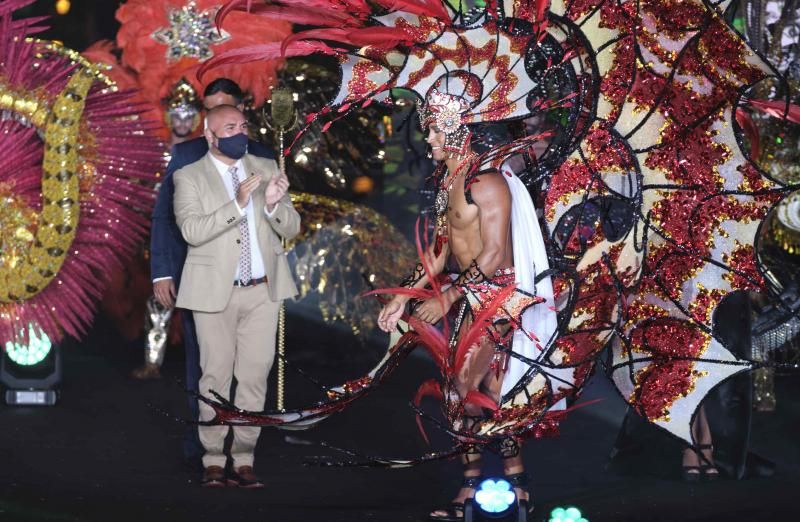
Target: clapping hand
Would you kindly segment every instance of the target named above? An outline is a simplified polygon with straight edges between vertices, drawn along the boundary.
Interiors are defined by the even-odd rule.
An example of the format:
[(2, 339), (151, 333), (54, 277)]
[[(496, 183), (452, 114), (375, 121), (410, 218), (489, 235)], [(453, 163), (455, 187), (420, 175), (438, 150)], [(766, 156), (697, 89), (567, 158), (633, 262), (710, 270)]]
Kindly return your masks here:
[(279, 172), (278, 174), (272, 176), (269, 181), (265, 190), (265, 194), (266, 208), (268, 212), (272, 212), (274, 210), (275, 206), (284, 196), (288, 192), (289, 184), (288, 178), (284, 174)]
[(257, 188), (261, 181), (262, 177), (259, 175), (252, 175), (239, 185), (236, 197), (237, 203), (241, 209), (244, 209), (249, 203), (251, 195)]

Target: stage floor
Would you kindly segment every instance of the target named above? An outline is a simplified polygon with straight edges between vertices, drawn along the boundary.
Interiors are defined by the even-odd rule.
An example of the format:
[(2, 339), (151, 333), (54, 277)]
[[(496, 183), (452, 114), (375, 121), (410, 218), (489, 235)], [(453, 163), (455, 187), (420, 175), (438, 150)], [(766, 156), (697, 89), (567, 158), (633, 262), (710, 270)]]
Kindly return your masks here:
[[(128, 372), (141, 360), (142, 349), (118, 343), (113, 329), (100, 318), (87, 341), (64, 345), (64, 381), (58, 406), (50, 408), (0, 408), (0, 521), (50, 522), (105, 521), (239, 521), (250, 520), (290, 522), (423, 521), (431, 508), (447, 502), (458, 486), (457, 463), (435, 463), (414, 469), (396, 470), (305, 467), (308, 457), (334, 454), (317, 443), (321, 441), (381, 456), (408, 457), (426, 452), (408, 404), (418, 383), (434, 375), (434, 367), (423, 357), (409, 359), (384, 388), (310, 432), (263, 431), (255, 468), (268, 485), (260, 492), (231, 489), (205, 490), (196, 485), (200, 474), (188, 470), (182, 462), (183, 425), (158, 413), (159, 408), (184, 417), (187, 399), (175, 381), (181, 376), (183, 361), (180, 348), (168, 351), (163, 380), (142, 382), (131, 379)], [(605, 469), (625, 408), (603, 375), (595, 376), (582, 400), (605, 397), (604, 401), (575, 411), (563, 425), (561, 438), (531, 442), (526, 449), (526, 460), (532, 475), (532, 495), (538, 508), (530, 520), (543, 521), (554, 506), (577, 505), (591, 522), (615, 521), (769, 521), (797, 515), (800, 486), (800, 379), (778, 379), (778, 411), (756, 415), (753, 425), (753, 450), (779, 464), (773, 478), (691, 485), (654, 476), (623, 477)], [(330, 335), (322, 326), (311, 328), (295, 319), (290, 320), (289, 353), (326, 384), (356, 376), (378, 358), (376, 348), (342, 347), (344, 336)], [(288, 391), (289, 406), (312, 397), (311, 389), (292, 379)], [(444, 437), (432, 437), (441, 449)], [(297, 438), (288, 444), (286, 434)]]

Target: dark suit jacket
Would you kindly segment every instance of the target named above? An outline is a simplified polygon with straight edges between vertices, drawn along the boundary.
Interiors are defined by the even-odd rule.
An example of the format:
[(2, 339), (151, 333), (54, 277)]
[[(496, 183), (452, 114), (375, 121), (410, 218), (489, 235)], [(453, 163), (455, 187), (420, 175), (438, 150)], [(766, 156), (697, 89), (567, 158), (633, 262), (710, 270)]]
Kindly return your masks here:
[[(187, 245), (176, 223), (173, 200), (174, 196), (174, 187), (173, 174), (178, 170), (201, 159), (208, 151), (208, 145), (205, 137), (199, 137), (173, 146), (171, 159), (168, 165), (157, 196), (157, 200), (153, 211), (151, 229), (151, 279), (171, 277), (178, 286), (187, 252)], [(274, 159), (273, 152), (257, 142), (250, 140), (248, 146), (248, 153), (265, 158)]]

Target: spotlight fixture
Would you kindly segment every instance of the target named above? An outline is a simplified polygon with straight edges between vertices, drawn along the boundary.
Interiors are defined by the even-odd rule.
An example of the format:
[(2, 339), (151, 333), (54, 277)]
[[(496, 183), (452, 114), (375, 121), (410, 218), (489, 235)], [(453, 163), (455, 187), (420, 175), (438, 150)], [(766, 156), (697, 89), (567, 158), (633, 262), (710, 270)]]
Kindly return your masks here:
[(8, 405), (55, 405), (57, 398), (57, 391), (55, 387), (61, 380), (62, 373), (60, 352), (38, 325), (30, 324), (27, 329), (27, 336), (23, 330), (16, 339), (6, 341), (0, 359), (0, 383), (6, 386), (5, 400)]
[(509, 482), (501, 478), (494, 479), (490, 478), (485, 480), (479, 485), (474, 498), (465, 500), (464, 515), (465, 522), (511, 521), (523, 522), (527, 521), (527, 502), (523, 500), (518, 502), (512, 486)]

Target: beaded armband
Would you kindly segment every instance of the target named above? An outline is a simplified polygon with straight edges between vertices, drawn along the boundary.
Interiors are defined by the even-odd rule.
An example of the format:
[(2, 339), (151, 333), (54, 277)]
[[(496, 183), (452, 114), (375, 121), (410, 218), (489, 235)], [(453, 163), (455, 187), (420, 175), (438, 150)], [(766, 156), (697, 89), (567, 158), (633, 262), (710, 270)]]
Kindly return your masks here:
[(476, 260), (474, 258), (469, 266), (463, 271), (459, 275), (453, 283), (456, 288), (463, 293), (463, 286), (470, 284), (477, 284), (489, 280), (481, 270)]
[(422, 263), (417, 263), (412, 273), (400, 283), (400, 286), (409, 288), (413, 288), (426, 274)]

